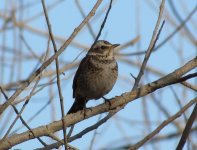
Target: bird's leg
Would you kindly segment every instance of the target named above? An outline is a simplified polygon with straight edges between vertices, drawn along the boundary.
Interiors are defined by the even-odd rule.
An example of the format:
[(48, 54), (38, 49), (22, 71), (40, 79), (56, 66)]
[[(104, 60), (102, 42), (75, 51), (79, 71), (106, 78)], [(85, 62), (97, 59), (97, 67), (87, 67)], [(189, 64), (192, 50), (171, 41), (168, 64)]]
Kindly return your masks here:
[(103, 98), (105, 102), (105, 104), (107, 100), (108, 102), (108, 99), (103, 96), (102, 98)]
[(106, 98), (103, 96), (102, 98), (104, 99), (104, 103), (108, 104), (107, 103), (109, 104), (109, 109), (108, 107), (109, 111), (111, 107), (111, 103), (110, 100)]
[(81, 113), (85, 116), (84, 117), (85, 119), (86, 113), (85, 115), (86, 107), (86, 103), (83, 108)]
[(89, 101), (87, 100), (86, 99), (82, 112), (84, 114), (84, 118), (87, 118), (87, 114), (86, 114), (88, 110), (91, 110), (92, 112), (92, 108), (90, 107), (86, 107), (86, 103)]
[(86, 112), (88, 108), (86, 106), (87, 100), (85, 100), (84, 103), (84, 105), (82, 113), (84, 114), (84, 118), (86, 118), (87, 114), (86, 116)]

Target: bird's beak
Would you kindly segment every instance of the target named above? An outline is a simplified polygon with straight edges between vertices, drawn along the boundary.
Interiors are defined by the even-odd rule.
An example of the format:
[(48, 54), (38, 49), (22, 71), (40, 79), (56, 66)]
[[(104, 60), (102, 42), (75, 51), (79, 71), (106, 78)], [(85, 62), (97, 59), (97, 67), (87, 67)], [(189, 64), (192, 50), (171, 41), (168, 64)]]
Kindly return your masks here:
[(113, 49), (119, 46), (121, 44), (113, 44), (112, 47)]

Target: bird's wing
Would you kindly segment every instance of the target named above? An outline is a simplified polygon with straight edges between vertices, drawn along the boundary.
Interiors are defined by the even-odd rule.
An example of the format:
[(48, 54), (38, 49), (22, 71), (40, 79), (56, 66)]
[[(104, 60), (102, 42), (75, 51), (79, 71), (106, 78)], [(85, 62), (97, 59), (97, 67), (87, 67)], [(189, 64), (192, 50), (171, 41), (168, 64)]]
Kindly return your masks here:
[(87, 57), (84, 57), (80, 63), (78, 68), (75, 74), (73, 81), (73, 86), (72, 84), (73, 92), (73, 98), (75, 98), (75, 91), (77, 87), (77, 82), (78, 78), (82, 71), (84, 67), (82, 67), (86, 64), (87, 60)]

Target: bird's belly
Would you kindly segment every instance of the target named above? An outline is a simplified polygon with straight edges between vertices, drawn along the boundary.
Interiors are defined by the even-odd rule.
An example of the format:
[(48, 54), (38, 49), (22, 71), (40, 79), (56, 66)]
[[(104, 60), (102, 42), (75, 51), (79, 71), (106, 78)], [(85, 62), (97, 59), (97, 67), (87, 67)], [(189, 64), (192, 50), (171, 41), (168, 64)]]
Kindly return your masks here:
[(117, 78), (117, 75), (112, 71), (114, 70), (108, 71), (110, 70), (104, 70), (98, 73), (93, 77), (95, 77), (91, 83), (91, 84), (88, 85), (88, 87), (84, 93), (86, 93), (87, 98), (90, 99), (98, 99), (100, 98), (109, 92), (113, 87)]

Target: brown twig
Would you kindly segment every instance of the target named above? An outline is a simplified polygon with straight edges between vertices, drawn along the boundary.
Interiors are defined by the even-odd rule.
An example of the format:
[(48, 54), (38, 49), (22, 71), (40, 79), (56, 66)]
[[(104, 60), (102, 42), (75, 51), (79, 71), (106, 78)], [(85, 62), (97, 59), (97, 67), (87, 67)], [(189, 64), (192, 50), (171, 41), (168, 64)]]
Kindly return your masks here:
[[(161, 76), (165, 76), (165, 73), (158, 70), (152, 67), (148, 66), (144, 69), (147, 71), (154, 74), (154, 75)], [(118, 57), (118, 60), (122, 60), (121, 61), (130, 65), (132, 65), (136, 67), (140, 67), (138, 66), (142, 65), (131, 60), (125, 60), (121, 57)], [(197, 86), (191, 84), (185, 81), (180, 83), (180, 84), (184, 85), (186, 87), (191, 89), (192, 90), (196, 92), (197, 90)], [(135, 80), (135, 76), (132, 75), (132, 78), (133, 76)]]
[[(172, 11), (180, 23), (183, 22), (183, 21), (175, 6), (173, 1), (172, 0), (168, 0), (169, 4), (169, 6), (170, 6)], [(194, 36), (190, 30), (187, 26), (185, 23), (184, 28), (189, 38), (193, 43), (195, 46), (197, 43), (197, 41), (196, 41)], [(197, 9), (197, 4), (196, 7)]]
[[(32, 97), (35, 90), (39, 82), (42, 75), (41, 73), (38, 77), (38, 79), (35, 83), (29, 95), (26, 100), (21, 109), (18, 113), (14, 120), (7, 131), (4, 136), (0, 142), (0, 144), (2, 140), (3, 141), (8, 135), (18, 119), (19, 119), (22, 113), (25, 109), (31, 98)], [(46, 54), (44, 58), (43, 59), (44, 62), (47, 58), (49, 51), (49, 46), (47, 46)], [(9, 100), (8, 98), (6, 102)], [(50, 41), (49, 39), (48, 41)], [(49, 42), (48, 43), (49, 45)], [(12, 103), (11, 104), (12, 106)]]
[(182, 134), (181, 138), (178, 145), (177, 146), (176, 150), (182, 150), (187, 139), (191, 130), (193, 124), (196, 118), (197, 114), (197, 102), (188, 120), (184, 130)]
[(163, 13), (164, 8), (165, 0), (162, 0), (160, 7), (160, 9), (156, 25), (155, 26), (151, 40), (150, 44), (149, 45), (148, 49), (144, 58), (142, 65), (140, 69), (140, 71), (135, 81), (134, 85), (132, 89), (133, 90), (137, 88), (141, 78), (143, 76), (146, 65), (153, 49), (154, 49), (156, 43), (159, 37), (161, 31), (165, 22), (163, 20), (163, 22), (161, 26), (159, 30), (159, 28), (161, 20)]
[(165, 127), (170, 123), (175, 120), (175, 119), (179, 117), (189, 108), (194, 104), (197, 102), (197, 98), (193, 98), (195, 99), (189, 100), (191, 101), (187, 104), (174, 115), (169, 118), (161, 123), (157, 128), (143, 139), (131, 147), (130, 148), (129, 150), (135, 150), (139, 148), (151, 139), (157, 134)]
[[(97, 134), (98, 134), (97, 127), (94, 131), (93, 136), (92, 136), (90, 144), (88, 149), (91, 150), (93, 150), (93, 146), (96, 144), (94, 144)], [(97, 123), (101, 120), (102, 116), (102, 115), (101, 113), (98, 117)]]
[[(174, 132), (166, 135), (159, 135), (153, 139), (151, 139), (150, 143), (154, 143), (160, 141), (168, 139), (169, 140), (170, 138), (170, 140), (174, 138), (176, 138), (181, 135), (181, 133), (179, 130), (178, 132)], [(194, 134), (197, 130), (197, 126), (193, 128), (192, 127), (191, 132), (194, 132)]]
[[(93, 125), (92, 125), (89, 127), (88, 127), (79, 133), (69, 138), (68, 141), (71, 142), (75, 140), (80, 138), (87, 133), (95, 129), (96, 129), (108, 120), (113, 114), (114, 113), (109, 113), (108, 115)], [(60, 143), (62, 142), (58, 142), (54, 143), (45, 147), (47, 149), (59, 148), (62, 144)], [(37, 149), (37, 150), (41, 150), (44, 148), (39, 148), (41, 149)], [(63, 141), (62, 139), (61, 141)]]
[[(85, 18), (85, 14), (80, 4), (79, 0), (77, 0), (75, 1), (78, 8), (83, 18)], [(90, 34), (94, 40), (96, 37), (96, 36), (94, 32), (92, 27), (88, 21), (87, 26), (89, 30)]]
[[(15, 106), (13, 105), (11, 105), (13, 108), (15, 112), (19, 117), (24, 126), (29, 130), (30, 130), (33, 136), (38, 139), (39, 142), (44, 146), (48, 145), (39, 137), (36, 137), (33, 131), (32, 130), (23, 118), (19, 113), (19, 112)], [(3, 90), (1, 86), (0, 85), (0, 90), (4, 96), (7, 101), (8, 99), (8, 98), (4, 91)]]
[[(155, 94), (153, 93), (152, 92), (150, 96), (153, 100), (153, 103), (157, 106), (160, 111), (160, 113), (161, 111), (163, 115), (167, 118), (171, 117), (170, 116), (170, 113), (168, 109), (164, 107), (160, 101), (159, 102), (159, 98), (156, 98)], [(181, 131), (181, 127), (179, 123), (180, 122), (175, 121), (171, 123), (173, 124), (171, 125), (174, 125), (175, 129), (176, 127), (178, 131)]]
[[(170, 34), (160, 43), (153, 49), (153, 53), (154, 52), (157, 50), (165, 44), (173, 37), (175, 36), (173, 35), (177, 35), (175, 34), (179, 32), (177, 31), (180, 31), (190, 19), (195, 13), (197, 10), (197, 5), (189, 14), (186, 18), (185, 21), (184, 19), (182, 23), (181, 21), (181, 24)], [(126, 55), (129, 56), (142, 55), (146, 53), (146, 51), (139, 51), (141, 52), (136, 52), (128, 54)]]
[(90, 49), (93, 47), (98, 40), (104, 27), (109, 14), (109, 12), (110, 12), (113, 0), (110, 0), (109, 8), (108, 9), (104, 19), (102, 23), (98, 33), (95, 39), (93, 44), (92, 45)]
[(81, 28), (85, 26), (90, 19), (90, 18), (94, 16), (95, 12), (99, 6), (101, 4), (102, 0), (98, 0), (88, 15), (74, 31), (71, 35), (56, 53), (52, 56), (45, 62), (30, 76), (26, 82), (22, 84), (20, 88), (16, 90), (12, 96), (2, 105), (1, 104), (0, 111), (0, 115), (7, 109), (16, 98), (25, 88), (29, 86), (32, 81), (39, 76), (41, 72), (45, 69), (60, 55), (71, 42), (75, 37), (81, 29)]
[[(67, 150), (67, 143), (66, 130), (64, 118), (64, 102), (62, 94), (60, 79), (59, 66), (58, 56), (55, 60), (56, 66), (57, 82), (58, 92), (60, 101), (61, 111), (62, 122), (63, 130), (64, 144), (65, 150)], [(47, 24), (49, 32), (50, 38), (51, 38), (54, 50), (54, 53), (57, 53), (57, 49), (55, 41), (53, 35), (50, 22), (48, 16), (45, 4), (45, 2), (46, 1), (42, 0), (42, 4), (45, 16), (45, 17)]]

